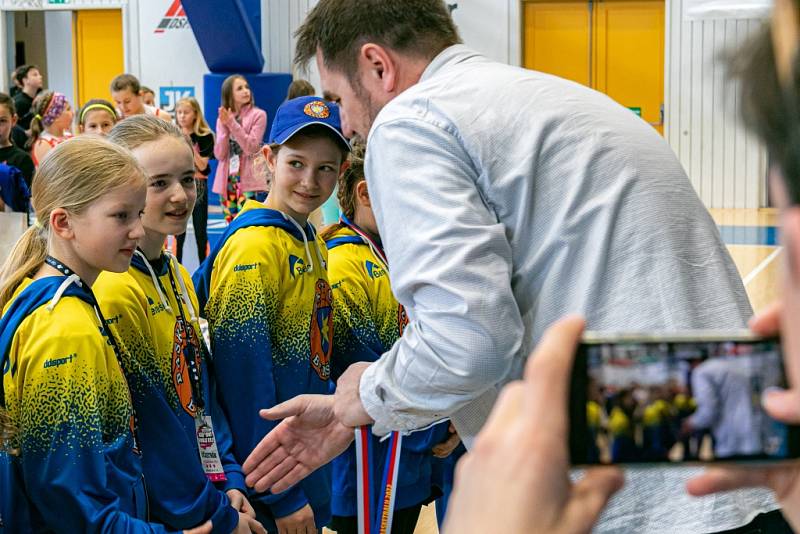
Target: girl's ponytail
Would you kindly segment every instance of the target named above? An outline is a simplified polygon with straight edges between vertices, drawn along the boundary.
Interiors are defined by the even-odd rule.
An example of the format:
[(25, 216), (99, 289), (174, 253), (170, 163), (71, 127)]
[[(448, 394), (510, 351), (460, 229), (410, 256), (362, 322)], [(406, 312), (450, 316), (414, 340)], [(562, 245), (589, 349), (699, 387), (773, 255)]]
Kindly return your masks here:
[(31, 135), (25, 145), (25, 149), (29, 151), (34, 147), (40, 136), (45, 129), (43, 121), (43, 116), (52, 99), (56, 94), (51, 91), (45, 91), (37, 96), (34, 100), (31, 106), (31, 111), (34, 115), (31, 121), (30, 126)]

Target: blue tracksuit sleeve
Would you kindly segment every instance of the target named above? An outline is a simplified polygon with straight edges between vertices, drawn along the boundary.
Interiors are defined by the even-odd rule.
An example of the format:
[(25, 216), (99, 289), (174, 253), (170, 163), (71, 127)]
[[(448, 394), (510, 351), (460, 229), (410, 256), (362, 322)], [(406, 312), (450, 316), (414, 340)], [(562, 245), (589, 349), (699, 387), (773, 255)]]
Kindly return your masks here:
[[(259, 415), (259, 410), (279, 404), (271, 337), (266, 312), (268, 306), (275, 306), (271, 295), (274, 284), (267, 266), (272, 264), (267, 257), (261, 261), (259, 269), (225, 269), (233, 274), (222, 279), (215, 286), (207, 308), (209, 318), (218, 400), (228, 422), (233, 439), (233, 451), (235, 459), (241, 465), (264, 436), (276, 426), (277, 422), (264, 420)], [(251, 494), (251, 498), (267, 504), (275, 517), (280, 518), (297, 511), (308, 503), (307, 497), (298, 485), (280, 494)]]
[(246, 495), (247, 491), (244, 474), (241, 466), (235, 457), (233, 449), (233, 440), (229, 424), (226, 416), (219, 403), (215, 384), (212, 383), (210, 389), (211, 401), (210, 406), (218, 449), (227, 481), (217, 484), (218, 489), (226, 492), (232, 490), (238, 490)]

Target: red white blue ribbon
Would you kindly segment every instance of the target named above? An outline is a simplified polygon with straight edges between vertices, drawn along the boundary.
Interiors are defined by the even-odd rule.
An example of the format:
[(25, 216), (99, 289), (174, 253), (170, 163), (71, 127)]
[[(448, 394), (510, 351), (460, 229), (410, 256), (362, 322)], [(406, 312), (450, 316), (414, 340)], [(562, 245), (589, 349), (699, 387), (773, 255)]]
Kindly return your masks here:
[(384, 265), (388, 272), (388, 262), (384, 251), (380, 243), (377, 242), (358, 226), (343, 214), (341, 214), (340, 219), (341, 223), (357, 234), (360, 237), (369, 245), (373, 252)]
[[(391, 532), (396, 492), (400, 453), (402, 444), (402, 435), (397, 431), (390, 433), (388, 450), (381, 483), (374, 492), (372, 467), (373, 463), (372, 436), (371, 430), (368, 424), (355, 429), (355, 441), (357, 461), (357, 468), (358, 530), (359, 534), (387, 534)], [(378, 496), (377, 502), (373, 499)]]

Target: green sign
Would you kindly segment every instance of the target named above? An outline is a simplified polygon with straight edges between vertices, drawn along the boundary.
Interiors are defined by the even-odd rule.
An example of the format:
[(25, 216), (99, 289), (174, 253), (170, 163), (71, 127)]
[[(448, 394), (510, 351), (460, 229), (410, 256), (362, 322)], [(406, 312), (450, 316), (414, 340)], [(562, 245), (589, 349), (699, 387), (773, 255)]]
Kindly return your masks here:
[(68, 3), (68, 0), (48, 0), (48, 4), (53, 5), (65, 4)]
[(640, 117), (642, 116), (641, 108), (639, 107), (629, 107), (630, 110)]

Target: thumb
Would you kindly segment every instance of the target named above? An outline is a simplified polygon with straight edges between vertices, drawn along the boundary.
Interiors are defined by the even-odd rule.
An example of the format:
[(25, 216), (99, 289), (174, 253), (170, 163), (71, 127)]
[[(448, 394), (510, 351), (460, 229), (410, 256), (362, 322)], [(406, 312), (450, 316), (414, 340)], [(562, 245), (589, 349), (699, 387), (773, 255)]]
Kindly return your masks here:
[(800, 391), (794, 390), (784, 390), (775, 388), (765, 391), (762, 399), (762, 403), (765, 409), (770, 416), (781, 422), (795, 424), (800, 423)]
[(304, 395), (300, 395), (268, 409), (263, 409), (258, 412), (261, 418), (268, 420), (277, 420), (300, 414), (305, 410), (307, 403)]
[(597, 468), (588, 470), (583, 478), (574, 485), (564, 515), (564, 522), (569, 532), (589, 532), (592, 528), (600, 514), (613, 494), (617, 492), (624, 484), (624, 477), (621, 470), (614, 468)]

